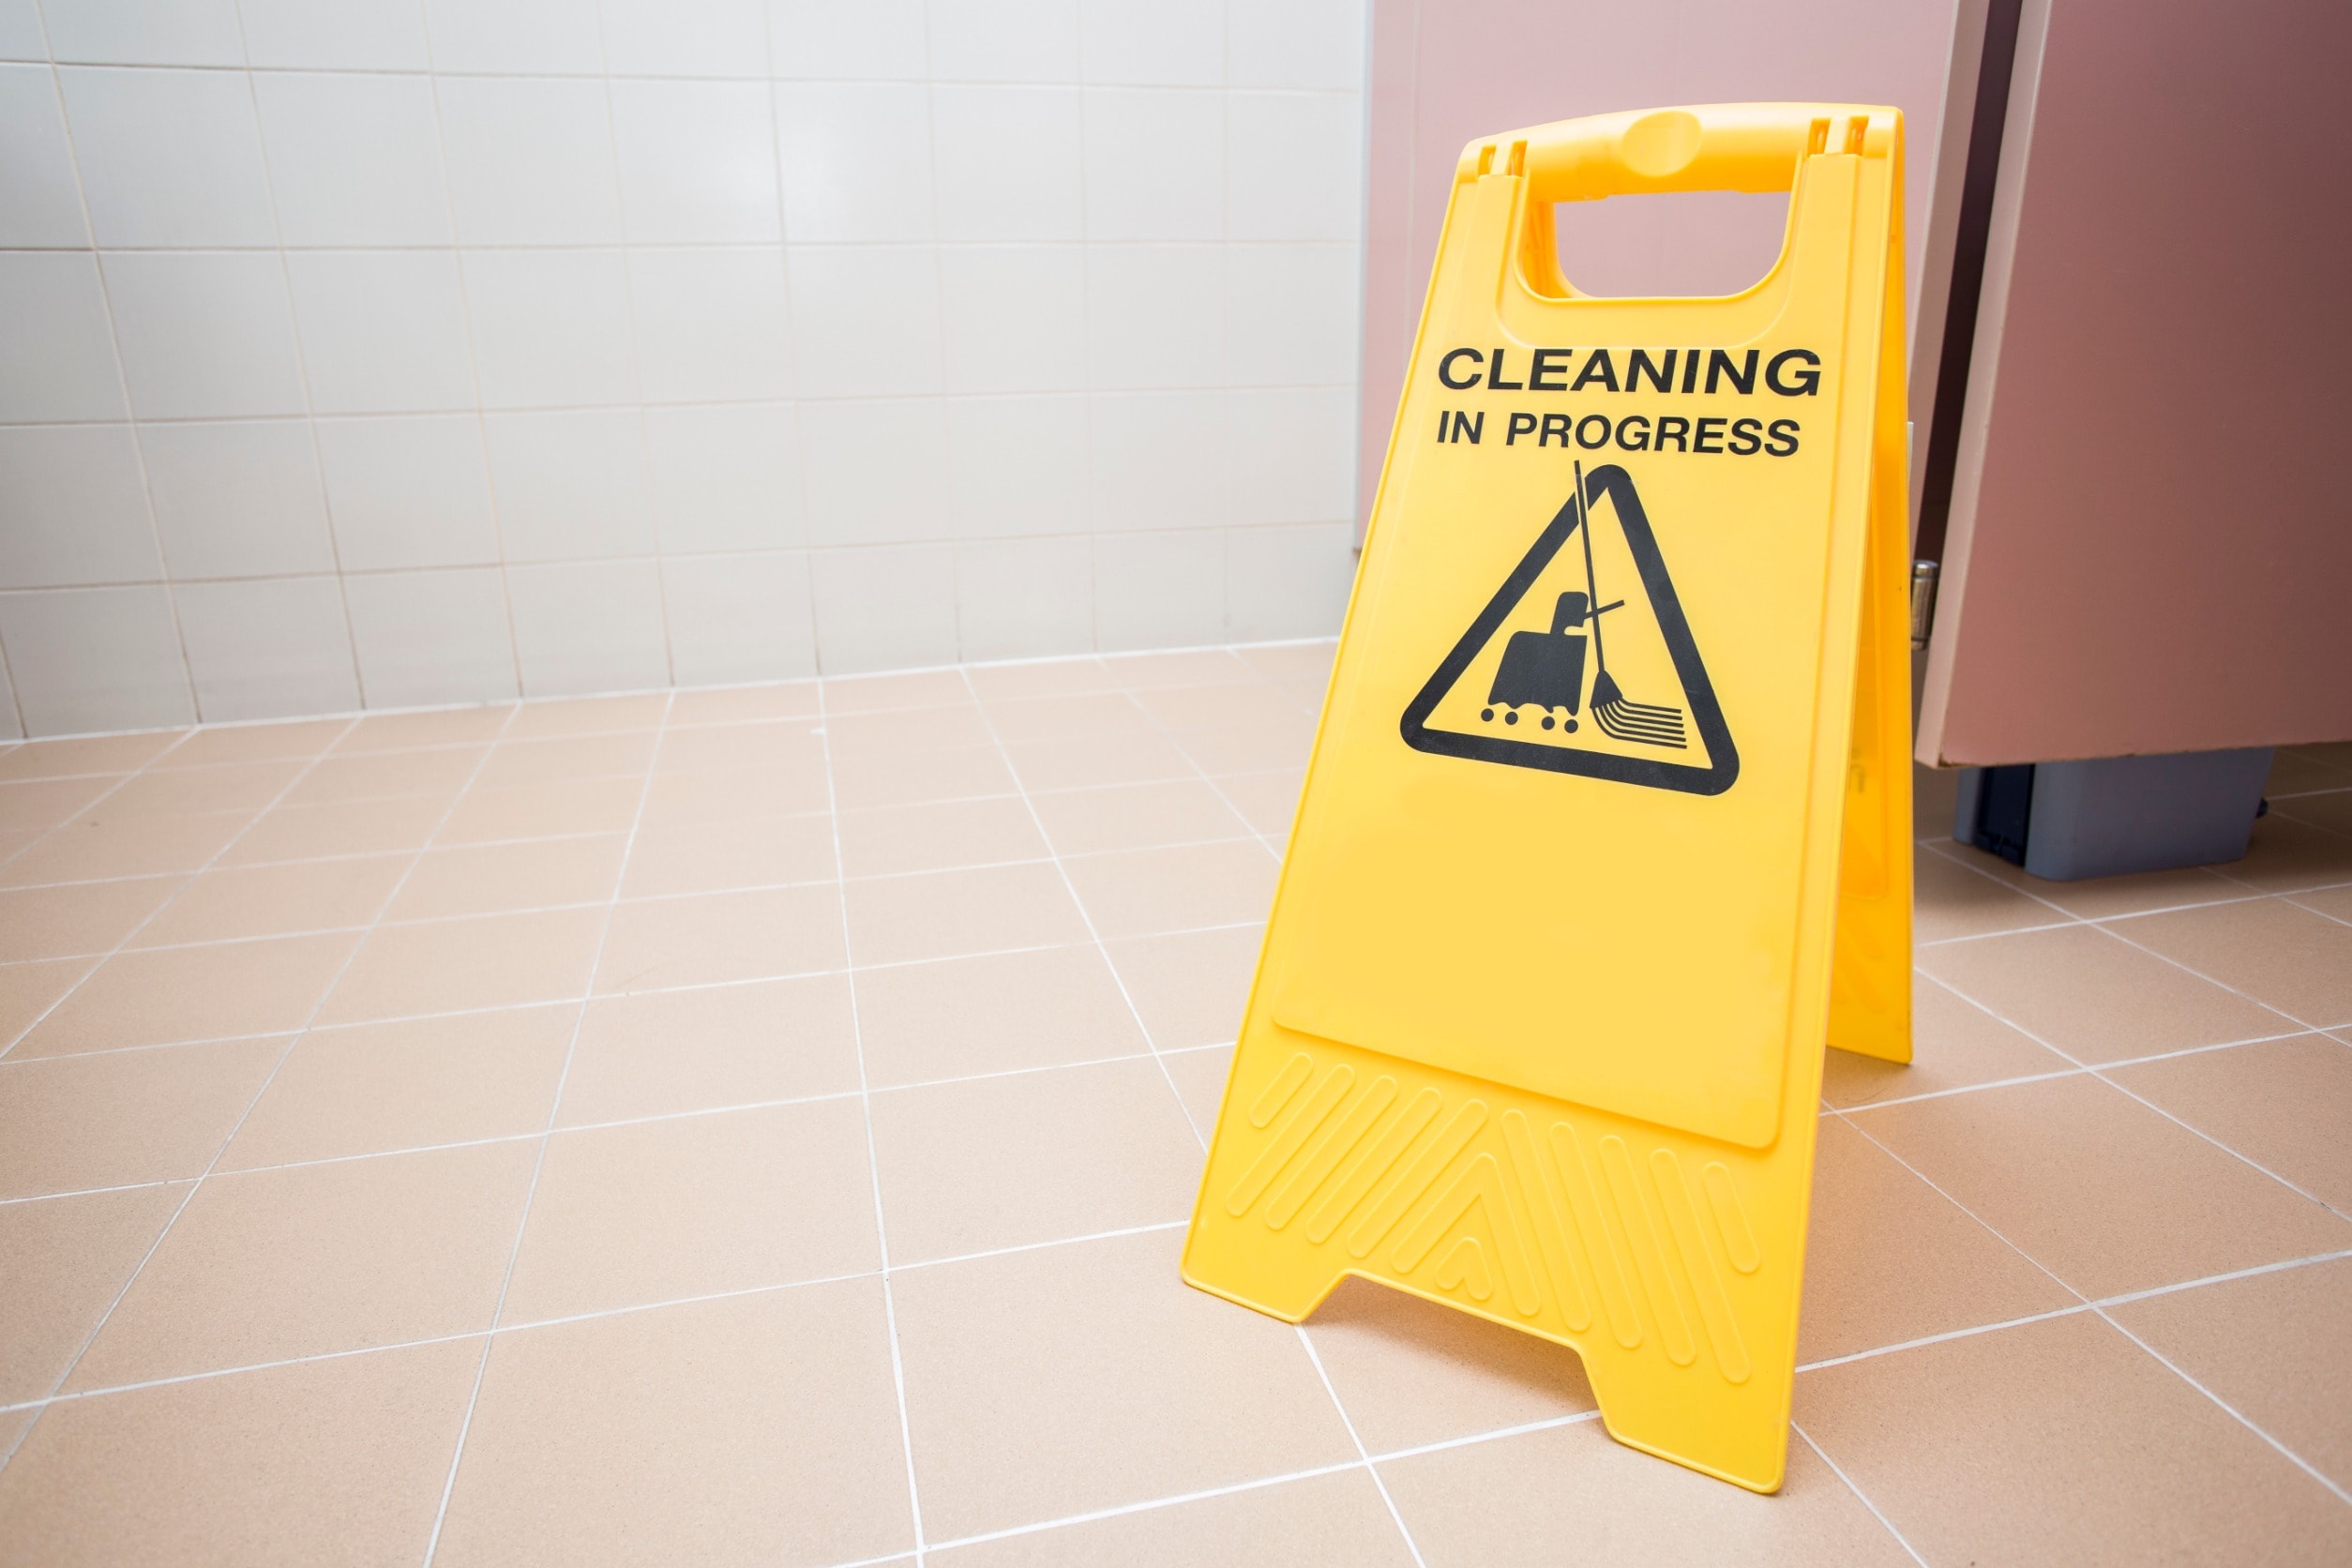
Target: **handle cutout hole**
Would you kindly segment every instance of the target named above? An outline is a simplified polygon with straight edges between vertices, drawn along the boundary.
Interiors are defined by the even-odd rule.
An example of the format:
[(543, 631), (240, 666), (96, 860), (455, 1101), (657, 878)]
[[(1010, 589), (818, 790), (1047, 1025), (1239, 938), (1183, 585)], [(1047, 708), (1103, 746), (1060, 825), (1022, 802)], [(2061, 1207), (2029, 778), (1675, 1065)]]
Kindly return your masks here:
[(1788, 194), (1701, 191), (1630, 196), (1554, 204), (1553, 219), (1559, 273), (1580, 294), (1600, 297), (1715, 296), (1739, 294), (1770, 274), (1783, 249), (1789, 203)]

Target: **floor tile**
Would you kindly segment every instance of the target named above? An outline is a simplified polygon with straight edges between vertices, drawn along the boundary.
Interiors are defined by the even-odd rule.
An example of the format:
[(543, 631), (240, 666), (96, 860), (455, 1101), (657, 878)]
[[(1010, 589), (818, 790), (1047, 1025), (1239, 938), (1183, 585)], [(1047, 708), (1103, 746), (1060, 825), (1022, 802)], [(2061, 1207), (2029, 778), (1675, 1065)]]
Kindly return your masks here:
[(1249, 839), (1232, 842), (1070, 857), (1063, 863), (1098, 932), (1107, 939), (1159, 934), (1263, 920), (1271, 904), (1279, 865), (1262, 845)]
[(1103, 659), (1106, 670), (1123, 688), (1138, 691), (1175, 686), (1191, 686), (1250, 683), (1260, 679), (1259, 672), (1231, 650), (1219, 648), (1113, 655)]
[(1175, 1085), (1197, 1131), (1206, 1139), (1216, 1124), (1231, 1063), (1232, 1048), (1229, 1045), (1163, 1051), (1161, 1060)]
[(1591, 1410), (1595, 1403), (1576, 1350), (1365, 1279), (1349, 1277), (1316, 1309), (1307, 1325), (1318, 1354), (1362, 1441), (1376, 1455)]
[(535, 1151), (528, 1142), (400, 1154), (213, 1176), (199, 1188), (113, 1313), (68, 1383), (83, 1390), (488, 1329), (521, 1214)]
[(460, 799), (434, 837), (443, 846), (584, 834), (626, 832), (636, 821), (647, 786), (642, 776), (620, 776), (501, 789), (474, 788)]
[(370, 933), (319, 1012), (319, 1023), (337, 1024), (566, 1000), (583, 995), (607, 910), (592, 908), (496, 915), (382, 927)]
[(481, 1348), (463, 1341), (283, 1366), (68, 1402), (50, 1408), (0, 1480), (0, 1564), (99, 1568), (134, 1563), (211, 1563), (302, 1568), (331, 1562), (359, 1568), (406, 1568), (423, 1560), (465, 1414)]
[(98, 958), (85, 957), (65, 959), (16, 962), (0, 966), (0, 1040), (15, 1042), (98, 967)]
[(1184, 1287), (1178, 1276), (1179, 1232), (1168, 1231), (1029, 1250), (896, 1274), (893, 1285), (918, 1485), (927, 1538), (945, 1540), (1352, 1460), (1357, 1453), (1292, 1327)]
[(1056, 694), (987, 702), (985, 709), (988, 723), (997, 737), (1010, 744), (1048, 739), (1094, 737), (1108, 734), (1144, 735), (1154, 731), (1154, 720), (1127, 694), (1106, 682), (1099, 688), (1080, 693)]
[(1929, 942), (2048, 925), (2067, 918), (2062, 912), (2029, 898), (1972, 864), (1979, 852), (1944, 846), (1920, 846), (1914, 851), (1914, 932), (1917, 942)]
[(124, 782), (116, 776), (50, 779), (0, 781), (0, 829), (14, 831), (37, 831), (53, 828), (83, 813), (92, 804)]
[(2340, 1211), (2352, 1213), (2352, 1050), (2324, 1033), (2239, 1046), (2116, 1069), (2109, 1075), (2121, 1086)]
[(1784, 1488), (1772, 1498), (1759, 1496), (1615, 1443), (1595, 1420), (1386, 1462), (1380, 1471), (1429, 1568), (1548, 1568), (1577, 1563), (1709, 1567), (1724, 1563), (1879, 1565), (1895, 1568), (1912, 1560), (1848, 1486), (1792, 1433)]
[[(649, 729), (630, 732), (578, 735), (557, 738), (522, 738), (511, 732), (490, 750), (475, 783), (479, 790), (499, 790), (612, 776), (641, 777), (652, 764), (657, 736)], [(535, 710), (526, 706), (523, 717)]]
[(1932, 977), (1915, 973), (1913, 998), (1914, 1061), (1904, 1065), (1832, 1048), (1825, 1054), (1822, 1098), (1832, 1106), (1844, 1108), (2073, 1069), (2073, 1063), (1979, 1007)]
[(210, 1163), (260, 1090), (287, 1044), (283, 1039), (264, 1039), (0, 1063), (0, 1199), (195, 1177)]
[(301, 762), (287, 761), (218, 765), (173, 770), (150, 770), (125, 782), (88, 815), (96, 819), (257, 812), (281, 795), (304, 769)]
[(995, 745), (978, 745), (918, 752), (891, 751), (834, 757), (830, 765), (837, 807), (846, 811), (917, 803), (1007, 795), (1017, 792), (1014, 776)]
[(407, 921), (498, 912), (535, 908), (605, 902), (614, 896), (627, 842), (625, 835), (612, 834), (430, 850), (420, 856), (384, 917), (388, 921)]
[(1857, 1126), (2069, 1285), (2096, 1299), (2352, 1245), (2352, 1224), (2293, 1192), (2106, 1083), (2076, 1076), (1847, 1113)]
[(1414, 1561), (1377, 1486), (1362, 1470), (1322, 1475), (1136, 1512), (927, 1554), (944, 1568), (1089, 1568), (1114, 1563), (1129, 1568), (1404, 1568)]
[(489, 1359), (435, 1562), (445, 1568), (537, 1561), (581, 1565), (672, 1563), (819, 1565), (867, 1560), (912, 1543), (912, 1520), (881, 1289), (871, 1280), (807, 1287), (501, 1334)]
[(198, 815), (110, 816), (102, 801), (93, 812), (61, 825), (0, 869), (0, 885), (14, 886), (195, 871), (220, 855), (255, 819), (250, 810)]
[(490, 742), (504, 732), (518, 710), (512, 703), (416, 712), (363, 715), (333, 749), (339, 753), (369, 753)]
[(2265, 786), (2265, 795), (2274, 800), (2299, 792), (2352, 789), (2352, 766), (2317, 749), (2283, 746), (2275, 749), (2272, 765)]
[(102, 964), (18, 1044), (10, 1059), (157, 1044), (287, 1032), (304, 1026), (360, 941), (357, 933), (344, 932), (216, 943), (201, 946), (119, 953)]
[(2284, 900), (2266, 899), (2144, 917), (2118, 924), (2118, 932), (2255, 1000), (2320, 1029), (2352, 1023), (2352, 927)]
[(369, 855), (417, 850), (427, 842), (450, 807), (445, 797), (413, 796), (388, 800), (362, 800), (315, 805), (282, 804), (263, 814), (220, 857), (222, 865), (244, 865), (339, 856)]
[(818, 711), (818, 683), (812, 680), (752, 686), (680, 691), (674, 695), (667, 722), (671, 732), (683, 727), (731, 724), (813, 716)]
[(1172, 728), (1168, 732), (1187, 757), (1202, 770), (1214, 775), (1304, 769), (1312, 749), (1316, 729), (1313, 716), (1293, 712), (1279, 723), (1249, 723)]
[(2352, 1259), (2335, 1260), (2231, 1280), (2118, 1304), (2109, 1311), (2119, 1325), (2340, 1485), (2352, 1487), (2352, 1425), (2344, 1418), (2352, 1408)]
[(860, 1273), (879, 1267), (864, 1116), (856, 1100), (711, 1113), (614, 1127), (559, 1132), (550, 1138), (503, 1318), (516, 1323)]
[(521, 704), (505, 735), (509, 739), (584, 736), (652, 729), (659, 725), (671, 700), (665, 691), (618, 696), (535, 701)]
[(1096, 948), (1090, 944), (860, 970), (855, 976), (859, 1027), (869, 1080), (882, 1086), (1098, 1060), (1145, 1051), (1148, 1047), (1111, 970)]
[(1050, 852), (1027, 803), (1017, 795), (999, 798), (940, 803), (842, 812), (837, 819), (843, 867), (848, 876), (857, 878), (1048, 858)]
[(855, 1031), (847, 975), (837, 974), (598, 1000), (589, 1004), (565, 1083), (558, 1122), (570, 1125), (852, 1092), (858, 1087)]
[(2299, 820), (2299, 807), (2284, 801), (2269, 815), (2254, 822), (2248, 854), (2240, 860), (2220, 868), (2223, 874), (2260, 891), (2276, 893), (2352, 882), (2352, 837)]
[(992, 951), (1072, 943), (1088, 940), (1089, 932), (1058, 870), (1051, 865), (1032, 864), (949, 871), (853, 882), (845, 887), (852, 953), (860, 965), (939, 958)]
[(188, 882), (183, 875), (0, 891), (0, 957), (11, 961), (107, 953), (127, 939)]
[(2077, 1299), (2043, 1270), (1844, 1121), (1826, 1116), (1818, 1128), (1798, 1346), (1799, 1364), (1809, 1364), (2071, 1306)]
[(475, 776), (489, 751), (485, 746), (467, 746), (417, 750), (335, 755), (318, 761), (287, 793), (288, 804), (326, 804), (409, 797), (431, 797), (446, 804)]
[(2274, 807), (2285, 817), (2342, 836), (2352, 836), (2352, 788), (2339, 788), (2323, 792), (2305, 793), (2292, 799), (2278, 802)]
[(837, 876), (832, 821), (823, 815), (765, 817), (708, 824), (660, 825), (640, 830), (631, 847), (623, 891), (628, 897), (683, 894), (833, 880)]
[(1794, 1415), (1928, 1562), (2340, 1562), (2352, 1553), (2352, 1511), (2111, 1326), (2081, 1313), (1855, 1362), (1800, 1376)]
[(1105, 947), (1155, 1046), (1164, 1050), (1234, 1041), (1263, 940), (1262, 927), (1253, 924), (1223, 929), (1107, 942)]
[(1148, 1059), (1022, 1073), (877, 1093), (871, 1107), (875, 1155), (894, 1266), (1184, 1219), (1190, 1209), (1201, 1165), (1201, 1149), (1157, 1063)]
[(827, 716), (823, 726), (826, 750), (837, 760), (879, 762), (887, 758), (907, 758), (940, 750), (992, 746), (995, 737), (980, 708), (967, 700), (953, 704), (866, 713), (834, 713)]
[(0, 1205), (0, 1405), (46, 1397), (55, 1386), (187, 1194), (185, 1183)]
[(791, 767), (718, 767), (671, 772), (656, 768), (647, 787), (641, 824), (645, 829), (740, 821), (769, 816), (816, 813), (829, 810), (832, 795), (829, 776), (821, 757)]
[(878, 712), (892, 709), (955, 705), (972, 701), (972, 690), (959, 671), (943, 670), (828, 678), (822, 684), (824, 709), (830, 715)]
[(751, 770), (771, 774), (822, 770), (825, 764), (826, 746), (822, 726), (801, 719), (667, 731), (654, 762), (656, 773), (664, 775), (706, 770)]
[(1234, 650), (1243, 662), (1271, 679), (1294, 682), (1304, 681), (1319, 686), (1329, 680), (1336, 652), (1336, 640), (1321, 639), (1304, 641), (1246, 645)]
[(1141, 691), (1135, 701), (1170, 732), (1237, 726), (1296, 731), (1303, 724), (1311, 729), (1314, 716), (1272, 686), (1258, 684), (1163, 687)]
[(1214, 783), (1222, 796), (1232, 804), (1256, 831), (1279, 840), (1288, 837), (1296, 816), (1304, 783), (1304, 772), (1298, 768), (1220, 776)]
[(223, 867), (197, 875), (129, 943), (136, 948), (362, 927), (373, 922), (415, 857), (394, 854), (253, 867)]
[(625, 902), (615, 907), (598, 971), (596, 988), (600, 994), (805, 974), (841, 968), (844, 960), (839, 893), (828, 884)]
[(1114, 689), (1114, 684), (1100, 659), (1091, 656), (974, 665), (964, 668), (971, 687), (983, 701), (992, 703), (1038, 697), (1049, 697)]
[(1919, 955), (1920, 967), (1994, 1014), (2057, 1049), (2086, 1063), (2100, 1063), (2292, 1032), (2297, 1022), (2094, 927), (2073, 926), (1925, 948)]
[(1197, 780), (1176, 781), (1039, 793), (1031, 797), (1056, 851), (1063, 856), (1246, 837), (1251, 828), (1207, 783)]
[(546, 1127), (579, 1011), (574, 1004), (309, 1031), (295, 1045), (222, 1156), (221, 1169), (238, 1169), (537, 1134)]
[(1194, 765), (1173, 743), (1155, 731), (1122, 730), (1005, 742), (1005, 750), (1024, 787), (1032, 791), (1051, 791), (1194, 777)]
[(130, 772), (145, 765), (190, 736), (187, 731), (160, 731), (134, 733), (31, 741), (16, 746), (0, 757), (0, 778), (23, 779)]
[(2099, 919), (2247, 897), (2250, 890), (2209, 867), (2191, 867), (2072, 882), (2052, 882), (2038, 878), (1986, 855), (1988, 873), (2079, 918)]

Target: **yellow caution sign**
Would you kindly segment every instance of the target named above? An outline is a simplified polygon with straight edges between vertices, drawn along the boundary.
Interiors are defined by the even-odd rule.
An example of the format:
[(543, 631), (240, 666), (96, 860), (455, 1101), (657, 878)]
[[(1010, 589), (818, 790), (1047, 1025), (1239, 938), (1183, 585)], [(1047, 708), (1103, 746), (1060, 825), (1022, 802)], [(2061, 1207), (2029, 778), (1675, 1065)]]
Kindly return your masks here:
[[(1823, 1045), (1909, 1060), (1908, 674), (1899, 113), (1835, 105), (1735, 105), (1597, 117), (1516, 131), (1471, 144), (1462, 160), (1313, 760), (1184, 1258), (1190, 1284), (1289, 1320), (1303, 1319), (1345, 1274), (1362, 1274), (1574, 1348), (1618, 1440), (1759, 1491), (1782, 1480)], [(1784, 254), (1762, 283), (1726, 298), (1590, 298), (1560, 275), (1551, 204), (1617, 195), (1714, 188), (1792, 192)]]

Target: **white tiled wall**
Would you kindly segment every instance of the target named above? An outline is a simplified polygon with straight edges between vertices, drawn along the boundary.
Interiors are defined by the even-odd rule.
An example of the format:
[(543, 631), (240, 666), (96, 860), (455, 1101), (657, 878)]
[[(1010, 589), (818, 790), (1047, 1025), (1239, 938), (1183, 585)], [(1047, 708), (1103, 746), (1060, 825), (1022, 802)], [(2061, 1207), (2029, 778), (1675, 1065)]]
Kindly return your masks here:
[(1350, 574), (1364, 0), (0, 0), (0, 729), (38, 733), (682, 684), (1332, 631)]

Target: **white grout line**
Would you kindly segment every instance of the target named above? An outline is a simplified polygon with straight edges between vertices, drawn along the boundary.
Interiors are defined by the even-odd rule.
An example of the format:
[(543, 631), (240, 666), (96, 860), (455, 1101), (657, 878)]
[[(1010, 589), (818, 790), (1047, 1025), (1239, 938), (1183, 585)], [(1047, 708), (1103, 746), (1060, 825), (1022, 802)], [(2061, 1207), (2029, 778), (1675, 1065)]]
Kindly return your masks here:
[[(485, 1379), (489, 1361), (517, 1268), (587, 1014), (584, 1003), (576, 1012), (526, 1187), (490, 1319), (490, 1334), (486, 1334), (423, 1559), (430, 1565), (438, 1548)], [(620, 864), (612, 871), (612, 890), (586, 972), (593, 990), (619, 906), (619, 892), (652, 790), (656, 764), (667, 730), (657, 726), (641, 778), (636, 813), (624, 844)], [(664, 719), (674, 698), (664, 700)]]
[(1880, 1508), (1830, 1455), (1823, 1447), (1811, 1437), (1792, 1416), (1788, 1426), (1829, 1468), (1841, 1483), (1846, 1485), (1920, 1568), (1929, 1568), (1926, 1560)]

